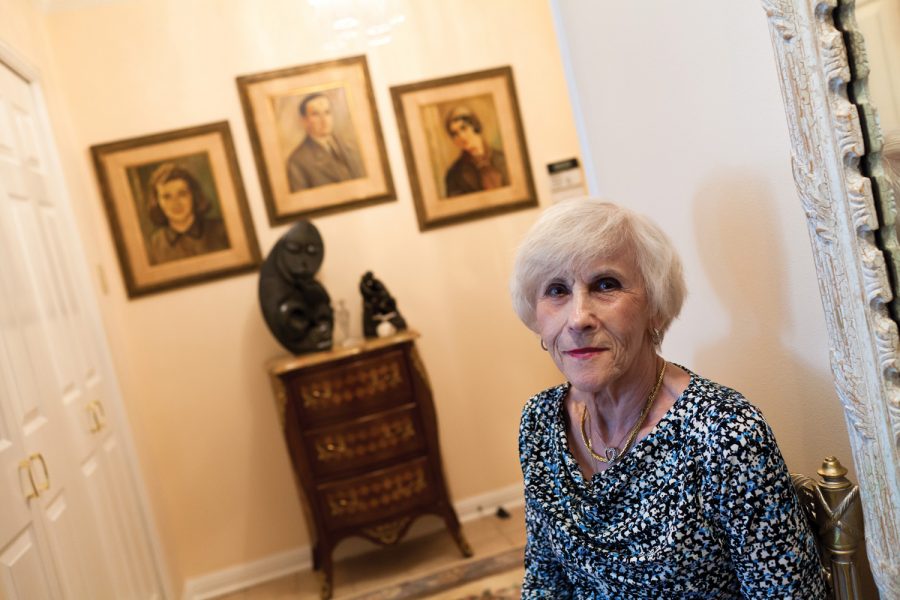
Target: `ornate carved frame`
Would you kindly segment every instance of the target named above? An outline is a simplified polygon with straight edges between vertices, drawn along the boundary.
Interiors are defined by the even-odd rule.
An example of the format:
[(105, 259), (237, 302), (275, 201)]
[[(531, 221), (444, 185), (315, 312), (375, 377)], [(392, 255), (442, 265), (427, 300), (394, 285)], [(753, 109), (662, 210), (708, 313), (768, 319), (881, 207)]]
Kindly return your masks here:
[(887, 309), (893, 295), (884, 255), (878, 241), (879, 220), (869, 179), (862, 175), (860, 168), (865, 149), (857, 107), (847, 98), (851, 72), (843, 35), (835, 26), (833, 15), (838, 0), (761, 0), (768, 17), (790, 131), (794, 177), (807, 219), (829, 334), (831, 365), (836, 389), (845, 412), (862, 496), (869, 559), (875, 580), (883, 598), (900, 598), (900, 375), (898, 371), (898, 330)]

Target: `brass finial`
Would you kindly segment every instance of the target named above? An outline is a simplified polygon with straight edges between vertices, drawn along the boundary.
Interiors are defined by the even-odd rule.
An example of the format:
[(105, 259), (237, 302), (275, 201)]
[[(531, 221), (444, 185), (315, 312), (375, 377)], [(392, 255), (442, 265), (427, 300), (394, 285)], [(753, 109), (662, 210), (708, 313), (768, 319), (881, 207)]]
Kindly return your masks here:
[(836, 457), (829, 456), (824, 459), (821, 467), (816, 471), (820, 476), (827, 481), (842, 478), (847, 474), (847, 470)]

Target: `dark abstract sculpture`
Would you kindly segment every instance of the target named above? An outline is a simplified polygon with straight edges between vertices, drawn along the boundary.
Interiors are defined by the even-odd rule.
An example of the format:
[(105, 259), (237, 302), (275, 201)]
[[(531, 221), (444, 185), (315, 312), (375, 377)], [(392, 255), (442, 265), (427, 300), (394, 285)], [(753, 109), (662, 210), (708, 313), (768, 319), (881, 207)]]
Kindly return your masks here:
[(395, 301), (382, 282), (373, 276), (372, 272), (368, 271), (362, 276), (359, 287), (363, 300), (363, 330), (365, 338), (384, 337), (407, 328), (406, 322), (397, 309)]
[(332, 345), (333, 314), (327, 290), (313, 278), (322, 263), (324, 255), (324, 246), (318, 230), (308, 220), (297, 223), (281, 237), (267, 257), (260, 270), (259, 299), (264, 318), (271, 332), (280, 343), (292, 353), (297, 354), (330, 349)]

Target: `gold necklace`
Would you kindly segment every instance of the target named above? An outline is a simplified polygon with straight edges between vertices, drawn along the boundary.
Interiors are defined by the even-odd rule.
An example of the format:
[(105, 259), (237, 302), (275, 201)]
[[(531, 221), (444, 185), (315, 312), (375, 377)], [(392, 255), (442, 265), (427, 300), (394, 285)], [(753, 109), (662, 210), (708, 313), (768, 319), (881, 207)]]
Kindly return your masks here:
[(593, 458), (603, 463), (607, 463), (611, 464), (616, 461), (629, 450), (638, 432), (648, 416), (651, 407), (657, 395), (662, 383), (667, 362), (664, 360), (655, 385), (648, 397), (644, 407), (637, 421), (628, 434), (621, 452), (618, 447), (607, 447), (605, 451), (606, 456), (602, 456), (596, 453), (592, 447), (591, 442), (586, 433), (586, 424), (588, 417), (588, 411), (586, 406), (582, 415), (581, 422), (581, 432), (583, 443)]

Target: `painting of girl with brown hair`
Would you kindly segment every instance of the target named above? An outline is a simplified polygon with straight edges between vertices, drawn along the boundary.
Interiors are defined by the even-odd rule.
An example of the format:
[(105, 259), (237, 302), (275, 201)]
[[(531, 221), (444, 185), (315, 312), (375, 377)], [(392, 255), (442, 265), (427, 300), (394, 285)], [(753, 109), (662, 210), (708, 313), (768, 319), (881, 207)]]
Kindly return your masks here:
[(186, 169), (172, 162), (164, 162), (154, 169), (148, 180), (146, 198), (149, 219), (156, 227), (149, 236), (147, 249), (150, 263), (154, 265), (204, 254), (230, 248), (229, 238), (223, 221), (220, 217), (209, 214), (212, 204), (195, 177)]

